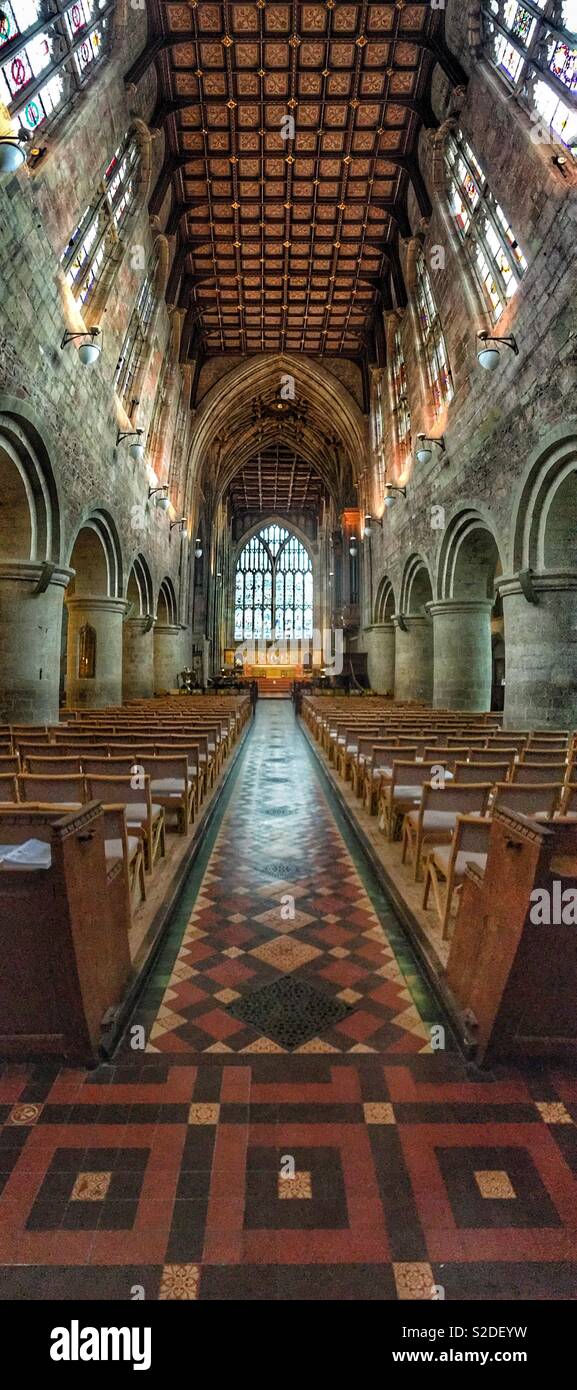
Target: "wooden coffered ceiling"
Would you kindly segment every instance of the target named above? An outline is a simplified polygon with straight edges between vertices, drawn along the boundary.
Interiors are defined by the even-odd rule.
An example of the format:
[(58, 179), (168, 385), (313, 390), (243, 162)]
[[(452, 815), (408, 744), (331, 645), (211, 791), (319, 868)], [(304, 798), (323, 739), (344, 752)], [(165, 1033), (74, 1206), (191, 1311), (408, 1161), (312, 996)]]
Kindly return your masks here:
[(318, 517), (326, 490), (320, 477), (313, 465), (305, 461), (287, 445), (278, 442), (265, 449), (243, 466), (233, 479), (229, 489), (230, 504), (234, 512), (259, 513), (298, 513), (309, 512)]
[(362, 358), (370, 346), (375, 306), (405, 301), (398, 255), (398, 237), (409, 233), (405, 203), (410, 180), (423, 216), (431, 210), (414, 151), (420, 126), (436, 124), (427, 96), (432, 67), (438, 60), (454, 83), (462, 77), (442, 41), (442, 16), (425, 0), (387, 4), (258, 0), (254, 3), (150, 0), (150, 44), (127, 75), (127, 83), (139, 81), (154, 62), (158, 80), (158, 104), (150, 125), (165, 128), (165, 162), (151, 199), (150, 212), (159, 215), (171, 193), (167, 232), (177, 238), (167, 298), (186, 310), (182, 355), (201, 359), (222, 353), (293, 352)]

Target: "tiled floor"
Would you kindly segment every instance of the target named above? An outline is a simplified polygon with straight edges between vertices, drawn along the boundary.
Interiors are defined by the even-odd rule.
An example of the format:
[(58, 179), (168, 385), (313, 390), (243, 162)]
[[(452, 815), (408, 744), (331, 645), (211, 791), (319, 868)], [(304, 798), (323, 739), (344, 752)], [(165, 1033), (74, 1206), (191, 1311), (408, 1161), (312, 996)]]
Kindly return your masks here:
[[(152, 976), (114, 1064), (91, 1074), (48, 1066), (5, 1066), (0, 1079), (0, 1290), (3, 1298), (122, 1299), (431, 1299), (442, 1289), (447, 1299), (574, 1299), (577, 1295), (577, 1079), (552, 1066), (483, 1076), (468, 1071), (446, 1034), (444, 1051), (431, 1049), (431, 1028), (444, 1025), (385, 899), (325, 791), (288, 703), (263, 704), (226, 792), (224, 813), (207, 838)], [(307, 1039), (287, 1050), (266, 1031), (286, 1022), (272, 982), (290, 979), (311, 986), (299, 1014)], [(262, 988), (259, 1028), (237, 1016), (246, 994)], [(315, 1031), (314, 1006), (326, 1021), (327, 1001), (338, 1001), (340, 1017)]]

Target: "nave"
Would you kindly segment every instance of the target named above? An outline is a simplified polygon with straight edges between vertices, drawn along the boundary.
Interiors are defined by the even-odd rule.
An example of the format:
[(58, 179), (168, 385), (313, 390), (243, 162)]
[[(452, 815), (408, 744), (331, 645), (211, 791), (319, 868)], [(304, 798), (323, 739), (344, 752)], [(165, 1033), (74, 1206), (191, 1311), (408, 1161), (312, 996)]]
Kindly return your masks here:
[(577, 1085), (562, 1066), (538, 1064), (480, 1072), (465, 1065), (390, 906), (311, 751), (287, 701), (260, 703), (124, 1039), (111, 1061), (90, 1072), (46, 1064), (5, 1064), (0, 1078), (2, 1178), (0, 1205), (1, 1294), (4, 1299), (131, 1299), (136, 1287), (147, 1300), (572, 1299), (576, 1280)]

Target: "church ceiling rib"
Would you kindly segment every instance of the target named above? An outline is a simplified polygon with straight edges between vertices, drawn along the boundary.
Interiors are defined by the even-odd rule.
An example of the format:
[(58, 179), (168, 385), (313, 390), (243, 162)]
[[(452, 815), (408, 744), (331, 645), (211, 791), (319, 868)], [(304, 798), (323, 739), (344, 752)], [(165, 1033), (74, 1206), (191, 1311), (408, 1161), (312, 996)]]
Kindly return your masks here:
[(392, 303), (391, 280), (397, 302), (402, 289), (398, 257), (398, 234), (407, 235), (406, 192), (410, 180), (422, 214), (428, 212), (428, 199), (416, 162), (416, 143), (421, 124), (435, 124), (426, 95), (434, 61), (451, 62), (439, 43), (442, 19), (426, 0), (401, 0), (388, 4), (258, 0), (254, 3), (154, 0), (149, 45), (127, 77), (134, 82), (154, 60), (159, 78), (158, 106), (152, 123), (163, 126), (166, 138), (165, 163), (149, 206), (158, 214), (171, 190), (168, 232), (177, 238), (168, 296), (187, 312), (183, 344), (188, 355), (204, 358), (223, 353), (285, 352), (362, 358), (370, 341), (375, 305)]

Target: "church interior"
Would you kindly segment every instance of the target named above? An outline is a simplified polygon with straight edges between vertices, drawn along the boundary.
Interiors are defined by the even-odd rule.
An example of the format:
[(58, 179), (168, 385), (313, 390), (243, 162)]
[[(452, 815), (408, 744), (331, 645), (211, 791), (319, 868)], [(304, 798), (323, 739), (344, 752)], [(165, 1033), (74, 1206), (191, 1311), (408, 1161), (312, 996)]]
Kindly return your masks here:
[(571, 1301), (577, 1291), (577, 0), (0, 0), (0, 985), (0, 1298), (7, 1301)]

